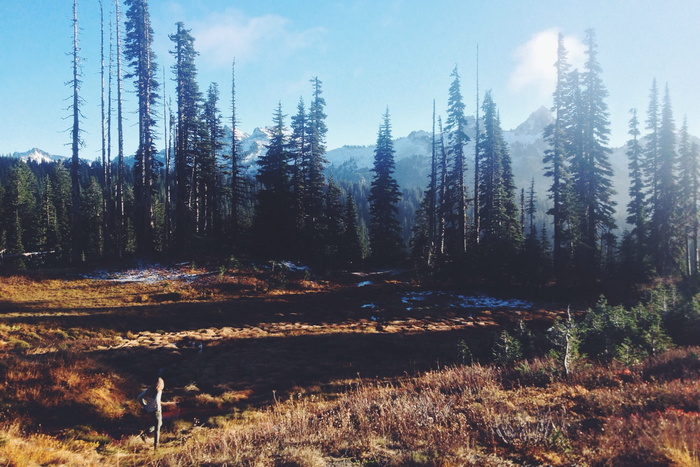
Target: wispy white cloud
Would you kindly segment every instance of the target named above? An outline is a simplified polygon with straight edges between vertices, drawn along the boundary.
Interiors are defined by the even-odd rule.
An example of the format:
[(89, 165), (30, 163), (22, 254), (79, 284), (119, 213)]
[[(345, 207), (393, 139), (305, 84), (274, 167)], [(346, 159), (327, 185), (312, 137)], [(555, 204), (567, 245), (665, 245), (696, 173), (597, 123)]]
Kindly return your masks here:
[(321, 48), (326, 30), (320, 27), (303, 30), (296, 30), (290, 20), (282, 16), (271, 14), (255, 17), (248, 17), (235, 8), (229, 8), (222, 13), (212, 14), (201, 20), (192, 21), (188, 26), (192, 28), (192, 33), (196, 40), (195, 46), (202, 59), (215, 65), (230, 64), (234, 56), (238, 61), (267, 60), (282, 57), (307, 48)]
[[(510, 76), (508, 86), (511, 91), (516, 92), (531, 91), (537, 93), (539, 97), (546, 97), (552, 94), (556, 81), (556, 72), (555, 63), (557, 59), (557, 46), (559, 29), (553, 28), (533, 34), (529, 40), (517, 48), (514, 52), (517, 64)], [(573, 36), (565, 36), (564, 45), (568, 52), (568, 62), (575, 68), (581, 68), (585, 60), (585, 45), (577, 38)]]

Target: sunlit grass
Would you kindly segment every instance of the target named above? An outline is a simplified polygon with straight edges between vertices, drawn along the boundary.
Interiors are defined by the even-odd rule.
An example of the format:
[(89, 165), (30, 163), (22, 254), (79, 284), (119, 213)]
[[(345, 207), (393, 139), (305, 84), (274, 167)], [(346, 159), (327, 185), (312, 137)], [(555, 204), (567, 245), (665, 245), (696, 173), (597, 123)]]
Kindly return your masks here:
[[(11, 277), (0, 280), (0, 299), (5, 318), (0, 327), (0, 465), (326, 465), (332, 462), (383, 465), (634, 465), (649, 461), (661, 465), (697, 466), (700, 462), (700, 349), (674, 349), (632, 367), (579, 362), (573, 375), (566, 378), (555, 360), (543, 357), (502, 368), (481, 364), (459, 365), (457, 339), (447, 342), (441, 333), (457, 330), (476, 333), (474, 322), (445, 314), (439, 320), (397, 313), (378, 327), (352, 298), (356, 291), (299, 277), (286, 277), (284, 284), (262, 272), (227, 270), (198, 282), (115, 283), (101, 280)], [(157, 369), (166, 371), (167, 418), (162, 447), (157, 453), (137, 435), (142, 425), (134, 398)], [(430, 361), (433, 370), (403, 370), (425, 350), (454, 353), (450, 365)], [(421, 345), (440, 346), (414, 350), (405, 341), (433, 333), (437, 336)], [(481, 315), (483, 333), (496, 326), (495, 312)], [(339, 298), (352, 303), (352, 309), (340, 310), (331, 292), (346, 293)], [(303, 291), (318, 292), (319, 301), (305, 301)], [(376, 373), (358, 374), (354, 366), (362, 364)], [(351, 360), (344, 354), (356, 351)]]

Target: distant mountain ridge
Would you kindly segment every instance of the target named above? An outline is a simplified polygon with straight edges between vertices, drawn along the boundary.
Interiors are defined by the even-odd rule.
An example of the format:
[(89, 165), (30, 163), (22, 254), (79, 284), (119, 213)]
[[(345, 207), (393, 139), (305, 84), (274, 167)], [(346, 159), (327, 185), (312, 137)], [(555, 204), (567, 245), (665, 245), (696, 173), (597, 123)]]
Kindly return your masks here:
[[(514, 179), (519, 195), (522, 188), (527, 192), (533, 179), (541, 220), (550, 205), (547, 191), (552, 182), (544, 176), (543, 156), (547, 145), (543, 138), (543, 129), (554, 120), (551, 111), (543, 106), (530, 114), (528, 118), (515, 128), (503, 132), (512, 159)], [(429, 131), (417, 130), (394, 140), (396, 169), (395, 176), (402, 189), (426, 189), (430, 167), (432, 135)], [(325, 156), (328, 161), (327, 175), (340, 182), (367, 184), (371, 182), (375, 145), (357, 146), (348, 145), (327, 151)], [(625, 210), (629, 199), (629, 179), (626, 146), (612, 149), (610, 159), (614, 172), (613, 184), (616, 190), (617, 214), (618, 226), (624, 227)], [(242, 165), (250, 173), (257, 171), (256, 162), (265, 152), (270, 140), (271, 128), (257, 127), (250, 134), (237, 130)], [(467, 178), (469, 186), (473, 185), (473, 160), (475, 121), (472, 115), (468, 120), (467, 132), (471, 140), (466, 147), (467, 161)], [(15, 152), (11, 156), (38, 162), (46, 162), (69, 159), (63, 156), (51, 155), (37, 148), (24, 152)], [(224, 127), (224, 153), (230, 152), (231, 132), (230, 127)], [(133, 155), (126, 158), (127, 164), (133, 164)], [(164, 151), (160, 151), (158, 158), (164, 161)], [(692, 141), (700, 141), (693, 136)]]
[(45, 162), (47, 163), (69, 159), (66, 156), (54, 155), (49, 154), (49, 153), (38, 148), (33, 148), (29, 150), (24, 152), (15, 152), (9, 155), (10, 157), (17, 158), (22, 160), (26, 162), (29, 161), (37, 163), (41, 163)]

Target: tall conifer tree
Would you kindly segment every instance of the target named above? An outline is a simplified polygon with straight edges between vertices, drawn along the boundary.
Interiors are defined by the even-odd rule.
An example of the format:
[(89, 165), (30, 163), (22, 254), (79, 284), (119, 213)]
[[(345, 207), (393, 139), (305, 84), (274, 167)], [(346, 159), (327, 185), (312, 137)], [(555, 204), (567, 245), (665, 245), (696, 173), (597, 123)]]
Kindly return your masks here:
[(695, 275), (698, 271), (698, 237), (700, 229), (700, 214), (698, 205), (700, 193), (700, 163), (697, 143), (691, 143), (688, 129), (687, 118), (685, 118), (679, 136), (679, 144), (678, 149), (680, 178), (679, 183), (680, 217), (685, 239), (685, 252), (686, 274)]
[(205, 127), (205, 134), (208, 138), (206, 153), (202, 154), (202, 171), (203, 187), (202, 192), (205, 224), (204, 231), (210, 235), (219, 230), (221, 226), (217, 224), (222, 217), (219, 202), (222, 189), (219, 170), (218, 157), (221, 151), (224, 132), (218, 107), (219, 97), (218, 83), (211, 83), (207, 91), (207, 96), (203, 106), (202, 116)]
[(481, 230), (481, 214), (479, 208), (481, 206), (480, 195), (478, 188), (481, 178), (481, 174), (480, 140), (481, 136), (480, 119), (480, 107), (479, 102), (480, 98), (479, 83), (479, 48), (477, 44), (476, 55), (476, 97), (475, 120), (474, 164), (474, 218), (473, 222), (474, 226), (474, 244), (476, 245), (480, 242)]
[(326, 251), (324, 261), (324, 267), (330, 270), (336, 269), (340, 263), (342, 252), (342, 245), (345, 228), (344, 206), (343, 193), (341, 189), (331, 177), (328, 183), (328, 187), (326, 193), (324, 220), (325, 224), (325, 242)]
[(605, 98), (609, 95), (600, 76), (601, 70), (597, 57), (597, 48), (594, 31), (590, 29), (586, 31), (587, 58), (582, 79), (581, 99), (574, 126), (578, 128), (576, 132), (581, 138), (581, 144), (574, 147), (571, 166), (574, 194), (578, 212), (580, 240), (578, 244), (578, 264), (584, 268), (589, 278), (597, 277), (601, 259), (601, 247), (599, 243), (602, 233), (615, 228), (613, 216), (615, 203), (611, 198), (615, 193), (612, 184), (613, 171), (609, 159), (611, 150), (608, 146), (609, 136), (609, 114)]
[(465, 182), (466, 161), (465, 154), (465, 147), (469, 140), (466, 132), (467, 128), (467, 122), (465, 114), (465, 106), (462, 95), (460, 77), (456, 66), (451, 74), (453, 80), (449, 90), (447, 117), (445, 128), (447, 139), (446, 151), (450, 165), (447, 182), (448, 209), (447, 228), (446, 233), (448, 245), (448, 252), (459, 256), (465, 254), (467, 250), (467, 235), (468, 231), (467, 208), (467, 188)]
[(660, 113), (658, 89), (656, 79), (654, 79), (650, 90), (646, 124), (647, 133), (645, 137), (646, 143), (644, 150), (644, 162), (643, 167), (646, 178), (646, 182), (648, 189), (648, 201), (651, 207), (652, 212), (657, 203), (658, 191), (659, 142), (660, 120)]
[(23, 270), (26, 266), (22, 253), (28, 250), (35, 252), (38, 248), (39, 220), (37, 216), (37, 180), (31, 170), (25, 162), (18, 160), (9, 169), (7, 187), (5, 191), (5, 197), (3, 201), (5, 218), (2, 223), (5, 230), (7, 250), (10, 254), (18, 255), (17, 259), (13, 261), (13, 266)]
[(231, 198), (231, 225), (232, 237), (235, 248), (238, 248), (242, 229), (242, 221), (241, 216), (243, 192), (243, 170), (241, 166), (241, 159), (239, 151), (239, 142), (237, 133), (238, 121), (236, 107), (235, 61), (232, 62), (232, 67), (231, 128), (232, 133), (231, 142), (231, 178), (230, 182)]
[(569, 124), (569, 117), (568, 113), (570, 97), (568, 76), (570, 68), (568, 61), (568, 52), (564, 45), (563, 33), (558, 35), (557, 60), (555, 64), (557, 75), (556, 87), (553, 96), (553, 105), (551, 110), (554, 114), (554, 122), (544, 128), (544, 139), (548, 144), (543, 160), (545, 167), (545, 176), (551, 178), (551, 185), (549, 189), (549, 197), (552, 201), (552, 207), (547, 211), (553, 218), (553, 259), (556, 268), (561, 269), (564, 263), (565, 231), (567, 223), (567, 192), (569, 181), (568, 162), (566, 146), (567, 144), (566, 129)]
[(677, 161), (675, 124), (668, 85), (665, 90), (658, 133), (658, 162), (656, 166), (656, 193), (651, 218), (650, 232), (652, 241), (654, 263), (658, 274), (668, 275), (675, 271), (678, 265), (679, 237), (677, 175)]
[(363, 250), (358, 219), (358, 212), (357, 205), (352, 197), (352, 193), (348, 192), (345, 203), (344, 218), (344, 228), (341, 251), (341, 263), (347, 267), (360, 267), (363, 257)]
[(135, 215), (134, 224), (136, 236), (137, 248), (141, 253), (150, 253), (154, 247), (153, 229), (154, 223), (153, 202), (157, 163), (155, 157), (155, 121), (154, 116), (158, 85), (156, 78), (157, 66), (152, 46), (154, 40), (147, 0), (124, 0), (127, 6), (126, 41), (124, 53), (133, 71), (128, 77), (133, 77), (138, 101), (139, 142), (134, 167), (134, 193)]
[(172, 65), (176, 87), (177, 119), (175, 153), (175, 247), (180, 251), (184, 250), (195, 228), (193, 217), (194, 213), (193, 198), (194, 185), (195, 143), (198, 137), (199, 115), (199, 110), (201, 95), (197, 81), (197, 71), (195, 60), (198, 54), (194, 48), (194, 38), (181, 22), (177, 22), (177, 32), (169, 37), (174, 44), (174, 48), (171, 52), (176, 62)]
[(443, 127), (441, 117), (438, 116), (439, 137), (437, 142), (438, 170), (439, 181), (437, 184), (437, 193), (436, 200), (438, 216), (437, 223), (437, 244), (436, 248), (437, 254), (440, 258), (444, 257), (446, 250), (446, 241), (447, 219), (449, 207), (447, 200), (448, 162), (447, 152), (445, 147)]
[(257, 160), (259, 168), (256, 177), (261, 186), (257, 196), (258, 201), (255, 214), (253, 230), (254, 236), (263, 255), (278, 259), (287, 257), (291, 253), (291, 240), (289, 234), (292, 227), (291, 204), (291, 186), (290, 161), (291, 157), (281, 102), (274, 113), (270, 139), (266, 153)]
[(515, 256), (522, 241), (522, 232), (518, 218), (518, 211), (515, 199), (515, 187), (513, 179), (511, 158), (503, 135), (497, 110), (490, 91), (484, 95), (483, 108), (483, 136), (480, 140), (479, 157), (481, 166), (478, 190), (480, 194), (480, 206), (476, 207), (481, 217), (481, 235), (480, 248), (486, 256), (485, 262), (499, 274), (505, 272), (508, 267), (507, 263)]
[(325, 186), (326, 187), (324, 171), (327, 160), (325, 160), (327, 127), (325, 121), (326, 117), (325, 110), (326, 101), (322, 96), (322, 83), (317, 76), (311, 79), (313, 88), (312, 99), (309, 108), (307, 121), (308, 153), (304, 170), (305, 176), (304, 194), (305, 222), (305, 244), (306, 256), (313, 261), (322, 259), (313, 257), (318, 256), (318, 249), (314, 247), (323, 240), (323, 224), (322, 220), (324, 209)]
[(378, 264), (392, 264), (399, 260), (403, 253), (403, 244), (401, 234), (401, 226), (398, 219), (398, 205), (401, 195), (398, 185), (393, 175), (395, 169), (394, 152), (389, 113), (388, 107), (379, 130), (375, 152), (374, 165), (372, 170), (374, 173), (368, 200), (370, 204), (370, 221), (369, 228), (371, 255), (372, 260)]
[(299, 241), (303, 236), (306, 217), (305, 200), (306, 202), (306, 189), (309, 151), (308, 124), (308, 117), (303, 98), (300, 97), (297, 107), (297, 112), (291, 119), (291, 125), (290, 148), (292, 155), (292, 180), (293, 202), (293, 214), (295, 221), (295, 228), (292, 233), (296, 248), (300, 248)]
[(646, 199), (643, 169), (643, 149), (639, 140), (640, 132), (636, 108), (630, 111), (632, 116), (629, 122), (629, 129), (628, 134), (632, 137), (627, 142), (627, 149), (626, 153), (629, 163), (630, 186), (629, 191), (630, 200), (627, 206), (627, 223), (632, 226), (630, 238), (633, 259), (634, 269), (641, 270), (644, 266), (648, 244), (648, 229), (649, 219)]

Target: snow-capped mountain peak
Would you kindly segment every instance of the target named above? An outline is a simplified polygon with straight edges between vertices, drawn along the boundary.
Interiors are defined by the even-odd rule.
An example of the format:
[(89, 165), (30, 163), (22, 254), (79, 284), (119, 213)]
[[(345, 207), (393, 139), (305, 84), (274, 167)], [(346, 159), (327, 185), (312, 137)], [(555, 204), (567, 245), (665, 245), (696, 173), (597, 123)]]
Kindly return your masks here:
[(60, 159), (65, 159), (65, 157), (60, 156), (52, 155), (38, 148), (33, 148), (28, 151), (22, 152), (16, 152), (12, 154), (12, 157), (18, 158), (25, 162), (44, 163), (48, 163), (53, 162)]
[(529, 135), (534, 135), (541, 136), (544, 128), (554, 121), (553, 116), (551, 111), (543, 105), (540, 108), (530, 114), (530, 116), (524, 122), (517, 126), (513, 132), (516, 136)]

